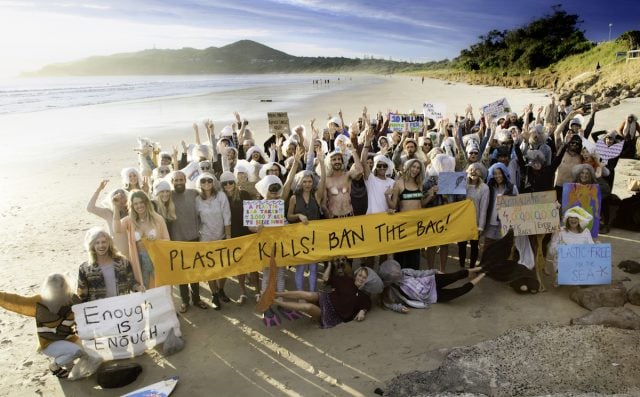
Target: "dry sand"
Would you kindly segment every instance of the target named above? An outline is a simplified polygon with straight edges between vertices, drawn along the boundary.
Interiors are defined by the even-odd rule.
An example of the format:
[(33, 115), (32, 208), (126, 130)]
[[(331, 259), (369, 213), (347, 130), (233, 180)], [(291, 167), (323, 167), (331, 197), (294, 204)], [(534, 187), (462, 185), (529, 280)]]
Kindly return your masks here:
[[(448, 304), (437, 304), (428, 310), (415, 310), (406, 316), (375, 308), (363, 323), (345, 324), (329, 330), (321, 330), (311, 320), (286, 321), (279, 327), (266, 329), (249, 304), (242, 307), (229, 303), (221, 311), (192, 309), (180, 318), (186, 344), (185, 350), (166, 359), (154, 350), (136, 359), (145, 369), (137, 382), (122, 389), (99, 391), (93, 378), (78, 382), (60, 382), (48, 373), (45, 356), (36, 353), (34, 320), (0, 310), (0, 358), (7, 373), (0, 378), (0, 390), (7, 395), (83, 396), (88, 395), (116, 396), (171, 375), (181, 376), (175, 396), (231, 395), (240, 396), (286, 395), (291, 396), (368, 396), (399, 374), (437, 369), (451, 347), (474, 345), (513, 329), (545, 322), (562, 325), (587, 311), (568, 299), (569, 290), (563, 287), (533, 296), (518, 296), (507, 286), (487, 279), (468, 295)], [(548, 99), (542, 91), (481, 87), (427, 80), (424, 85), (403, 77), (395, 77), (369, 87), (358, 86), (302, 101), (286, 109), (278, 109), (278, 90), (244, 92), (245, 102), (233, 100), (235, 94), (166, 99), (43, 112), (31, 115), (50, 131), (61, 131), (67, 122), (86, 127), (84, 141), (64, 143), (62, 151), (51, 155), (46, 149), (55, 143), (55, 134), (18, 145), (16, 137), (30, 137), (35, 120), (24, 128), (13, 121), (11, 130), (3, 129), (4, 138), (2, 188), (0, 194), (1, 290), (27, 294), (36, 292), (45, 275), (52, 271), (76, 274), (78, 265), (85, 260), (82, 244), (85, 230), (103, 222), (85, 211), (86, 203), (102, 178), (111, 179), (108, 189), (118, 185), (120, 168), (135, 165), (133, 151), (136, 136), (148, 136), (168, 148), (184, 139), (191, 142), (190, 121), (202, 116), (205, 108), (217, 103), (213, 116), (218, 129), (231, 118), (232, 109), (251, 115), (259, 109), (258, 98), (268, 96), (274, 100), (269, 109), (288, 110), (293, 123), (307, 123), (312, 116), (321, 120), (341, 107), (347, 120), (353, 120), (366, 104), (371, 112), (393, 108), (401, 111), (418, 110), (423, 101), (446, 102), (448, 112), (461, 111), (468, 102), (477, 107), (506, 95), (516, 110), (529, 103), (546, 104)], [(145, 124), (126, 129), (115, 139), (100, 138), (101, 126), (116, 117), (140, 112), (158, 115), (157, 125)], [(624, 259), (637, 259), (638, 234), (615, 229), (599, 241), (613, 243), (613, 265)], [(638, 103), (634, 99), (598, 114), (596, 128), (616, 128), (627, 113), (637, 111)], [(628, 195), (623, 186), (627, 175), (640, 173), (626, 159), (618, 164), (615, 193), (624, 198)], [(161, 117), (174, 108), (195, 110), (192, 118), (182, 126), (168, 125)], [(265, 116), (250, 119), (254, 130), (266, 131)], [(232, 300), (239, 295), (234, 281), (229, 281), (227, 291)], [(447, 268), (454, 271), (457, 265), (452, 257)], [(614, 279), (628, 276), (614, 269)], [(93, 135), (101, 143), (88, 145)], [(294, 279), (289, 273), (287, 282), (290, 289)], [(118, 123), (126, 127), (127, 116)], [(636, 283), (640, 279), (637, 275), (629, 277)], [(562, 339), (549, 342), (562, 345)], [(527, 356), (527, 345), (520, 354)]]

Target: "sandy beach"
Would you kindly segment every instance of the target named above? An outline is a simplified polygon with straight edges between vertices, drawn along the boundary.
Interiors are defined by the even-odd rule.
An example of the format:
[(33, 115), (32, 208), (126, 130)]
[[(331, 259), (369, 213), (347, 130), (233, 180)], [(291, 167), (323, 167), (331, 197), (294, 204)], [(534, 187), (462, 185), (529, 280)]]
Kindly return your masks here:
[[(349, 323), (324, 331), (310, 320), (284, 321), (281, 327), (265, 328), (250, 303), (239, 307), (231, 301), (221, 311), (192, 309), (179, 317), (186, 345), (184, 351), (164, 359), (159, 348), (135, 359), (144, 369), (137, 381), (122, 389), (98, 390), (94, 378), (76, 382), (60, 381), (49, 373), (45, 356), (36, 353), (35, 321), (0, 310), (0, 358), (8, 372), (0, 380), (2, 394), (13, 396), (55, 396), (120, 395), (174, 374), (181, 377), (174, 396), (370, 396), (396, 375), (416, 370), (425, 371), (438, 367), (449, 349), (494, 338), (511, 329), (542, 323), (565, 325), (588, 311), (569, 299), (570, 288), (558, 288), (532, 296), (517, 295), (508, 286), (487, 279), (469, 294), (452, 302), (402, 315), (375, 308), (363, 323)], [(249, 120), (259, 142), (266, 138), (268, 111), (288, 111), (292, 124), (308, 124), (311, 117), (323, 121), (341, 108), (347, 122), (356, 119), (365, 104), (371, 113), (391, 109), (403, 112), (419, 111), (424, 101), (445, 103), (451, 117), (470, 103), (475, 109), (505, 96), (518, 113), (526, 104), (544, 105), (549, 102), (548, 92), (453, 84), (442, 81), (379, 76), (364, 84), (360, 81), (343, 81), (341, 88), (310, 96), (303, 91), (313, 89), (311, 84), (286, 92), (270, 87), (215, 94), (106, 104), (14, 115), (0, 115), (2, 183), (0, 194), (0, 233), (1, 291), (36, 294), (43, 279), (49, 272), (67, 272), (75, 278), (79, 264), (86, 260), (82, 245), (85, 230), (104, 221), (86, 212), (86, 204), (102, 179), (109, 179), (108, 190), (120, 185), (120, 169), (136, 165), (136, 136), (146, 136), (168, 148), (193, 141), (192, 122), (207, 117), (214, 120), (217, 132), (232, 120), (234, 109)], [(613, 228), (610, 234), (598, 239), (613, 244), (613, 279), (631, 278), (627, 285), (640, 282), (640, 276), (621, 272), (616, 265), (623, 259), (638, 259), (639, 234)], [(630, 99), (616, 107), (597, 112), (595, 130), (617, 128), (628, 113), (639, 113), (640, 100)], [(614, 193), (623, 198), (630, 196), (625, 183), (628, 175), (640, 175), (637, 161), (621, 160), (617, 166)], [(226, 292), (233, 300), (239, 296), (235, 281), (230, 279)], [(447, 270), (457, 270), (457, 262), (450, 256)], [(288, 273), (287, 286), (293, 288), (293, 275)], [(211, 294), (202, 288), (202, 293), (208, 302)], [(270, 103), (259, 102), (264, 98), (273, 99)], [(639, 314), (640, 308), (626, 304)], [(174, 289), (175, 304), (180, 299)]]

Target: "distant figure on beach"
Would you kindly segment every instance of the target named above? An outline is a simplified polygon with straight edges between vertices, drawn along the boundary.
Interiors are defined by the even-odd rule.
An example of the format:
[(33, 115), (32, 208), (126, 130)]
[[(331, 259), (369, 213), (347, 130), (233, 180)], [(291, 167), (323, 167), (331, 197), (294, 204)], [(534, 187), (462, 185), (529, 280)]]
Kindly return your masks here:
[(596, 66), (596, 68), (595, 72), (598, 73), (600, 72), (601, 67), (599, 63), (599, 61)]
[(422, 84), (424, 84), (424, 81), (425, 79), (423, 75), (421, 79)]

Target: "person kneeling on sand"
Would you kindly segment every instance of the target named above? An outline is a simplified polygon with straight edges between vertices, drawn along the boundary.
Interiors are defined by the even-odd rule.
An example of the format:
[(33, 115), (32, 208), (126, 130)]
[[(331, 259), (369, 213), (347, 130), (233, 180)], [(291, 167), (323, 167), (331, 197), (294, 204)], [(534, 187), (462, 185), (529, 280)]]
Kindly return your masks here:
[[(368, 294), (362, 290), (367, 280), (368, 270), (365, 266), (357, 269), (353, 278), (346, 275), (341, 275), (337, 272), (332, 272), (332, 267), (344, 265), (346, 257), (337, 257), (328, 263), (322, 279), (334, 289), (330, 292), (285, 291), (276, 293), (275, 304), (287, 310), (304, 312), (319, 320), (322, 328), (330, 328), (344, 322), (357, 321), (363, 321), (367, 312), (371, 307), (371, 300)], [(282, 299), (304, 300), (306, 302), (289, 302)]]
[[(48, 276), (42, 285), (41, 294), (27, 297), (0, 291), (0, 306), (8, 310), (31, 317), (35, 317), (39, 342), (39, 351), (54, 359), (50, 366), (51, 373), (59, 378), (66, 378), (75, 379), (92, 375), (101, 363), (101, 359), (90, 355), (82, 349), (76, 334), (74, 314), (71, 308), (72, 304), (80, 303), (79, 297), (74, 293), (69, 281), (63, 274), (55, 273)], [(77, 367), (72, 371), (75, 363)]]
[[(481, 280), (485, 277), (484, 269), (480, 267), (468, 269), (462, 269), (453, 273), (437, 273), (433, 270), (416, 270), (409, 268), (401, 268), (401, 264), (394, 260), (387, 260), (380, 265), (379, 274), (385, 286), (382, 296), (382, 303), (387, 308), (400, 313), (408, 313), (407, 306), (415, 308), (427, 308), (431, 304), (438, 302), (448, 302), (469, 292)], [(473, 274), (477, 274), (474, 278), (458, 288), (443, 288), (455, 282), (467, 278)]]

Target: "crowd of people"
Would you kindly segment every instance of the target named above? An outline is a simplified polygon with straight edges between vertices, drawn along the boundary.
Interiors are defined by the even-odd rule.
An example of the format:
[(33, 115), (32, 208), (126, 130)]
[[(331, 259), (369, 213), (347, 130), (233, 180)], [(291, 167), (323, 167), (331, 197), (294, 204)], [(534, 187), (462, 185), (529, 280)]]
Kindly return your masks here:
[[(504, 236), (496, 205), (498, 196), (555, 190), (560, 202), (564, 183), (599, 184), (602, 193), (600, 233), (608, 233), (611, 226), (638, 228), (638, 195), (623, 202), (611, 193), (619, 157), (640, 158), (636, 145), (640, 129), (635, 115), (629, 115), (618, 129), (592, 132), (598, 108), (592, 104), (585, 127), (580, 107), (567, 112), (563, 104), (552, 102), (535, 110), (531, 107), (499, 117), (481, 114), (476, 118), (470, 105), (452, 119), (426, 120), (423, 131), (389, 130), (389, 114), (370, 117), (366, 108), (348, 125), (341, 114), (329, 118), (321, 131), (312, 119), (309, 126), (297, 125), (289, 131), (274, 130), (262, 144), (237, 112), (235, 122), (216, 132), (212, 121), (204, 122), (204, 136), (194, 123), (195, 142), (167, 152), (148, 139), (139, 139), (138, 166), (122, 169), (120, 184), (103, 197), (109, 182), (101, 180), (86, 209), (105, 221), (107, 227), (92, 227), (84, 237), (88, 260), (80, 266), (76, 291), (70, 291), (71, 283), (59, 274), (46, 278), (41, 295), (24, 297), (8, 293), (0, 293), (0, 306), (36, 318), (42, 352), (54, 358), (50, 369), (56, 376), (66, 377), (73, 362), (84, 354), (75, 343), (70, 305), (154, 288), (154, 266), (143, 240), (220, 241), (259, 232), (262, 227), (243, 226), (243, 202), (247, 200), (284, 200), (286, 221), (290, 223), (428, 208), (468, 199), (474, 203), (480, 239), (402, 252), (389, 252), (387, 258), (363, 258), (355, 262), (345, 257), (333, 258), (322, 265), (324, 286), (318, 284), (319, 263), (299, 265), (293, 269), (295, 290), (285, 291), (286, 267), (278, 267), (276, 274), (254, 272), (237, 277), (239, 295), (233, 299), (239, 305), (246, 303), (252, 290), (256, 301), (266, 289), (270, 277), (276, 277), (276, 308), (264, 312), (266, 326), (280, 325), (278, 312), (294, 320), (303, 312), (318, 319), (323, 328), (354, 320), (362, 321), (376, 299), (386, 308), (400, 313), (456, 298), (469, 292), (485, 275), (486, 269), (477, 265), (482, 252)], [(571, 207), (561, 215), (562, 231), (545, 239), (552, 245), (572, 243), (594, 243), (586, 226), (595, 215), (580, 207)], [(179, 286), (181, 314), (193, 307), (219, 310), (232, 300), (225, 290), (225, 279), (208, 281), (211, 305), (203, 299), (199, 282)], [(544, 240), (520, 235), (514, 242), (515, 261), (530, 269), (535, 266), (535, 253)], [(466, 194), (443, 194), (438, 191), (439, 173), (466, 171)], [(602, 161), (596, 149), (600, 140), (608, 147), (622, 143), (620, 154)], [(450, 253), (457, 246), (458, 270), (446, 274)], [(622, 222), (616, 223), (615, 209), (625, 205), (633, 210)], [(446, 288), (459, 280), (469, 280), (458, 288)]]

